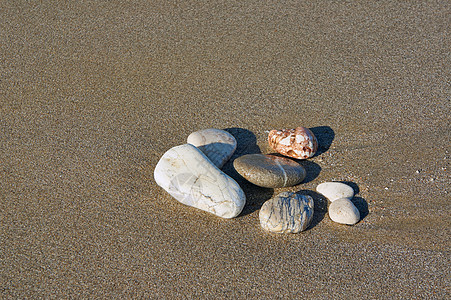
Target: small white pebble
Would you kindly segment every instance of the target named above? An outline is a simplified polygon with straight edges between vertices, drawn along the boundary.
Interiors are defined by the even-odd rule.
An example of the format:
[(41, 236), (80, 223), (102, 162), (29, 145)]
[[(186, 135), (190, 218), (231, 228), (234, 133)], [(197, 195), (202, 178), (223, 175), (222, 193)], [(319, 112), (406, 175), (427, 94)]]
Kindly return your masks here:
[(326, 182), (319, 184), (316, 189), (318, 193), (322, 194), (332, 202), (338, 199), (345, 198), (351, 199), (354, 195), (354, 191), (352, 187), (343, 183), (339, 182)]
[(338, 199), (332, 203), (329, 207), (329, 216), (332, 221), (343, 224), (352, 225), (356, 224), (360, 219), (360, 215), (359, 211), (351, 201), (347, 198), (341, 198), (343, 199)]

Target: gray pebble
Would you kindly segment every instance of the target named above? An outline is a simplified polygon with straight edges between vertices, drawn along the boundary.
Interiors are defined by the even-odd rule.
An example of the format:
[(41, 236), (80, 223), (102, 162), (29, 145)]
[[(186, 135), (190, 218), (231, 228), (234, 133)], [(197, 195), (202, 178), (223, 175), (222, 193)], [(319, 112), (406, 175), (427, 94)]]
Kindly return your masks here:
[(298, 163), (290, 159), (272, 155), (254, 154), (248, 154), (235, 159), (234, 164), (233, 162), (234, 167), (239, 174), (252, 183), (259, 186), (269, 188), (276, 188), (293, 186), (303, 181), (306, 175), (305, 169)]

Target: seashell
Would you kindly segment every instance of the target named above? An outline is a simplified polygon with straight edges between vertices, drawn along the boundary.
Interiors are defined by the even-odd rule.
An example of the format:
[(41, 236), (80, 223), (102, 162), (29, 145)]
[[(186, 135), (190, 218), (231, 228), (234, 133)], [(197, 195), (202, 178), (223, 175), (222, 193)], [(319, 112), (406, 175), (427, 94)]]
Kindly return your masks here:
[(232, 135), (226, 131), (218, 129), (206, 129), (194, 132), (189, 135), (186, 142), (195, 146), (205, 154), (211, 161), (215, 165), (220, 168), (228, 161), (233, 154), (236, 149), (237, 145), (236, 139)]
[(269, 144), (274, 150), (283, 155), (291, 157), (298, 159), (304, 159), (312, 157), (316, 152), (318, 148), (318, 143), (316, 138), (312, 132), (307, 128), (303, 127), (299, 127), (295, 129), (271, 130), (269, 133), (268, 140)]

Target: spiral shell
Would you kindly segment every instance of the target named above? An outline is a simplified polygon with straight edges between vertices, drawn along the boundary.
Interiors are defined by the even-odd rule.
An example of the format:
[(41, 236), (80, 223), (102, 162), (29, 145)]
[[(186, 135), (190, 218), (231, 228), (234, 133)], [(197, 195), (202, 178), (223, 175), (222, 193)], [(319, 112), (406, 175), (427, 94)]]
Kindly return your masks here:
[(312, 132), (308, 128), (302, 127), (298, 127), (295, 129), (271, 130), (269, 133), (268, 140), (269, 144), (274, 150), (283, 155), (298, 159), (306, 159), (312, 157), (316, 152), (318, 148), (318, 143), (316, 138)]

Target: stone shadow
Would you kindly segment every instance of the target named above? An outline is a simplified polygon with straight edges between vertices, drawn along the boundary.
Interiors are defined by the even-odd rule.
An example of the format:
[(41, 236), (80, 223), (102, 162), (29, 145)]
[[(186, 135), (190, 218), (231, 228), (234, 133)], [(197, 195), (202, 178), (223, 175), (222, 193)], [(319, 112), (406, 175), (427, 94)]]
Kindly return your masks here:
[(257, 186), (249, 182), (243, 178), (236, 180), (237, 182), (243, 190), (246, 196), (246, 204), (241, 213), (240, 216), (244, 216), (252, 213), (256, 211), (260, 210), (263, 204), (274, 196), (274, 189), (270, 188), (265, 188)]
[(320, 155), (325, 152), (329, 149), (335, 136), (335, 134), (332, 128), (328, 126), (319, 126), (317, 127), (309, 128), (313, 133), (317, 139), (318, 141), (318, 149), (315, 155), (316, 156)]
[(222, 171), (235, 180), (243, 190), (246, 196), (246, 204), (240, 216), (246, 215), (260, 209), (265, 202), (273, 197), (274, 191), (272, 188), (265, 188), (254, 185), (245, 179), (237, 172), (233, 166), (233, 161), (239, 157), (248, 154), (260, 154), (261, 150), (257, 144), (257, 138), (251, 131), (241, 128), (228, 128), (223, 130), (225, 130), (234, 136), (237, 141), (237, 148), (230, 160), (223, 166)]
[(338, 181), (345, 184), (353, 188), (354, 192), (354, 195), (358, 194), (360, 191), (360, 190), (357, 184), (353, 182), (349, 181)]
[(324, 218), (324, 217), (327, 212), (328, 205), (327, 200), (324, 196), (314, 191), (308, 190), (302, 190), (295, 192), (298, 194), (311, 196), (313, 198), (314, 202), (314, 212), (312, 221), (308, 228), (305, 230), (309, 230), (311, 229), (321, 222)]
[(235, 128), (229, 128), (223, 129), (228, 132), (236, 138), (237, 144), (237, 148), (234, 153), (231, 159), (232, 161), (236, 158), (242, 156), (246, 154), (250, 154), (261, 153), (260, 147), (257, 144), (257, 139), (254, 133), (246, 129), (234, 127)]
[(364, 198), (360, 197), (356, 196), (358, 197), (354, 197), (351, 200), (355, 206), (356, 206), (359, 211), (360, 215), (360, 221), (364, 219), (369, 213), (368, 204), (367, 202)]
[[(358, 196), (354, 196), (351, 200), (355, 206), (356, 206), (359, 211), (360, 215), (360, 221), (362, 220), (368, 215), (369, 211), (368, 204), (364, 198)], [(354, 194), (357, 195), (360, 191), (360, 190), (357, 184), (353, 182), (347, 181), (339, 181), (352, 187), (354, 191)]]
[(312, 161), (306, 160), (295, 160), (304, 167), (306, 171), (306, 176), (302, 183), (307, 183), (312, 181), (318, 177), (321, 171), (321, 167), (316, 163)]

